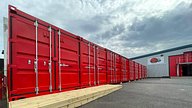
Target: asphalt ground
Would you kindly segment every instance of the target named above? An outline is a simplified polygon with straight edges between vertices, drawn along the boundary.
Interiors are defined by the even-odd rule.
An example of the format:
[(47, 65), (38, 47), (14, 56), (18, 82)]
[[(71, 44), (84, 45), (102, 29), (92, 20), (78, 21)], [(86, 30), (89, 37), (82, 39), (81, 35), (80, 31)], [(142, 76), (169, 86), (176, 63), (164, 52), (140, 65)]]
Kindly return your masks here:
[(81, 108), (192, 108), (192, 78), (190, 77), (188, 78), (153, 78), (140, 80), (128, 83), (123, 83), (123, 88), (120, 90), (98, 99), (80, 107)]

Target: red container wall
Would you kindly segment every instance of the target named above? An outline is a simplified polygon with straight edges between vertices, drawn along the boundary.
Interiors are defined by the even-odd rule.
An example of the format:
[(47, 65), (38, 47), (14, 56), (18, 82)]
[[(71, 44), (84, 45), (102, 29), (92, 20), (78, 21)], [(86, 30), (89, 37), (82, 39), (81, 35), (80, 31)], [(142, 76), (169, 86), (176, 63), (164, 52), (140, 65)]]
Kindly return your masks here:
[(145, 66), (141, 65), (141, 77), (143, 80), (144, 76), (144, 67)]
[(97, 47), (97, 84), (106, 84), (107, 82), (107, 73), (106, 66), (107, 68), (106, 61), (106, 50), (105, 49), (101, 47)]
[(129, 71), (130, 75), (129, 73), (130, 77), (130, 80), (135, 80), (134, 75), (134, 62), (131, 60), (129, 60)]
[(127, 69), (127, 62), (126, 58), (123, 58), (122, 56), (121, 63), (121, 71), (122, 75), (121, 76), (121, 80), (124, 82), (128, 81), (127, 72), (128, 72)]
[(108, 79), (108, 83), (115, 83), (116, 81), (115, 65), (115, 54), (112, 52), (108, 50), (107, 53), (107, 69), (108, 73), (107, 71), (108, 76), (107, 74), (108, 78), (106, 79)]
[(116, 83), (120, 83), (121, 81), (121, 72), (122, 74), (121, 69), (121, 56), (117, 54), (115, 54), (115, 67), (116, 79)]
[[(70, 35), (63, 31), (61, 31), (60, 40), (60, 67), (61, 77), (56, 80), (58, 80), (59, 83), (61, 78), (61, 87), (62, 89), (66, 89), (71, 88), (78, 87), (80, 86), (80, 82), (79, 63), (79, 39), (76, 37), (72, 35)], [(58, 75), (59, 77), (59, 73), (55, 73)], [(59, 84), (56, 86), (59, 87)], [(57, 67), (58, 69), (60, 68), (58, 67)]]
[(84, 87), (84, 86), (86, 87), (87, 86), (96, 85), (97, 80), (96, 76), (97, 78), (96, 71), (97, 71), (96, 66), (95, 68), (97, 62), (96, 57), (96, 47), (94, 45), (87, 41), (86, 40), (82, 40), (80, 45), (81, 55), (81, 86)]
[(126, 71), (127, 77), (127, 81), (130, 81), (130, 71), (129, 66), (130, 68), (129, 63), (129, 59), (126, 59)]
[(138, 72), (139, 68), (138, 70), (139, 66), (138, 68), (138, 63), (135, 62), (134, 65), (135, 63), (135, 68), (134, 66), (135, 72), (135, 79), (138, 80), (138, 74), (139, 76)]
[(138, 62), (138, 79), (142, 78), (140, 76), (141, 71), (140, 70), (140, 64)]
[(142, 77), (142, 66), (143, 65), (139, 64), (139, 79), (143, 78)]

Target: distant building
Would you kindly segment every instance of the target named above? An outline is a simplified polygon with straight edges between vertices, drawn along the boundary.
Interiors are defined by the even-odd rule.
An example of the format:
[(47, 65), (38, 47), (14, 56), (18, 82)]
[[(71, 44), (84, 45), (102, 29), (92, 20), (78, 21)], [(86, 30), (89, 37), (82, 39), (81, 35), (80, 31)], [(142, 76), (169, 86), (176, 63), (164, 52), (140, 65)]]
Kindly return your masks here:
[(184, 76), (192, 76), (192, 44), (190, 44), (188, 45), (182, 46), (174, 48), (161, 51), (153, 53), (140, 56), (132, 58), (131, 59), (142, 64), (147, 66), (148, 77), (167, 77)]

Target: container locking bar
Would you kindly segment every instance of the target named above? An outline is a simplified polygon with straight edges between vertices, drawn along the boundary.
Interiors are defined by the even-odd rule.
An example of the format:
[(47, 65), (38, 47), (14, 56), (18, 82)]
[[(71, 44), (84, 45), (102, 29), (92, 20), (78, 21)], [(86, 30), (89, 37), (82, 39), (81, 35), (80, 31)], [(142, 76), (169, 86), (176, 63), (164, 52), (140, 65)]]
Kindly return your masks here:
[(100, 71), (99, 66), (99, 48), (97, 46), (97, 54), (98, 52), (97, 60), (98, 65), (97, 63), (98, 67), (97, 65), (98, 68), (98, 72), (97, 75), (98, 76), (97, 83), (99, 84), (100, 83), (99, 79), (100, 81), (99, 75), (100, 77), (99, 73), (99, 69)]
[(51, 45), (52, 41), (52, 30), (51, 25), (48, 29), (50, 33), (50, 38), (49, 36), (50, 40), (50, 51), (49, 55), (50, 53), (49, 66), (50, 80), (50, 87), (49, 88), (51, 93), (52, 91), (52, 43)]
[(116, 55), (114, 55), (114, 69), (115, 71), (114, 72), (115, 76), (114, 74), (115, 78), (115, 82), (117, 82), (117, 78), (116, 73), (117, 69), (116, 68)]
[(124, 80), (126, 80), (126, 75), (127, 77), (126, 72), (126, 59), (124, 57), (124, 69), (125, 67), (124, 72)]
[(58, 39), (59, 43), (59, 58), (58, 56), (59, 60), (59, 89), (61, 92), (62, 88), (61, 77), (61, 52), (60, 41), (60, 37), (61, 33), (59, 29), (58, 33), (59, 41)]
[(89, 79), (89, 86), (91, 86), (91, 82), (90, 69), (90, 43), (88, 43), (88, 65), (89, 69), (88, 67)]
[(94, 44), (94, 85), (96, 85), (96, 69), (95, 71), (96, 67), (96, 59), (95, 61), (96, 53), (96, 46)]
[(111, 84), (112, 82), (112, 77), (113, 73), (112, 75), (113, 71), (112, 73), (113, 69), (112, 62), (113, 56), (112, 55), (113, 55), (111, 51), (110, 55), (111, 54)]
[(35, 87), (36, 95), (37, 95), (39, 91), (38, 84), (38, 22), (37, 19), (34, 23), (36, 36), (36, 42), (35, 40), (36, 44), (35, 48), (36, 48), (35, 52), (36, 54), (34, 64), (34, 68), (36, 76), (36, 89)]

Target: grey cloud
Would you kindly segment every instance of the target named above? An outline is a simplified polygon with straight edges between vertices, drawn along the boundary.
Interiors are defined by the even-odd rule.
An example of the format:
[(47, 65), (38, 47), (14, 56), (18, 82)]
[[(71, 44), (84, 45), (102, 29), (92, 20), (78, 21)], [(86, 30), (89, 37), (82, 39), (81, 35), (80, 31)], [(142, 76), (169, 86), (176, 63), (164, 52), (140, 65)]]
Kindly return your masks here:
[[(121, 1), (123, 2), (117, 5), (117, 1), (99, 0), (86, 1), (80, 0), (75, 1), (63, 0), (53, 1), (51, 0), (39, 2), (38, 0), (33, 0), (33, 2), (29, 1), (12, 2), (15, 6), (24, 11), (37, 17), (78, 35), (90, 40), (119, 53), (123, 54), (124, 56), (131, 57), (164, 49), (191, 43), (192, 37), (192, 3), (186, 2), (182, 2), (173, 9), (169, 11), (161, 16), (151, 16), (146, 14), (142, 12), (137, 14), (138, 10), (135, 11), (134, 8), (140, 3), (137, 1)], [(135, 15), (126, 18), (125, 20), (122, 20), (126, 15), (131, 13)], [(139, 15), (143, 16), (141, 21), (139, 18)], [(135, 20), (130, 20), (132, 18)]]
[[(137, 30), (137, 23), (136, 23), (132, 25), (136, 25), (136, 29), (135, 34), (131, 34), (135, 36), (133, 36), (127, 39), (130, 40), (136, 40), (148, 42), (154, 43), (164, 41), (181, 39), (185, 40), (186, 37), (192, 37), (192, 24), (191, 20), (192, 16), (192, 9), (191, 9), (187, 7), (179, 8), (179, 12), (177, 9), (178, 8), (177, 6), (175, 11), (172, 11), (161, 18), (148, 18), (141, 22), (139, 22), (139, 26), (140, 25)], [(140, 28), (144, 29), (141, 32)], [(146, 26), (143, 26), (144, 25)], [(137, 33), (138, 32), (140, 33)]]
[[(165, 48), (169, 48), (187, 44), (190, 44), (192, 39), (192, 20), (191, 22), (192, 16), (192, 10), (189, 6), (184, 3), (180, 3), (174, 10), (169, 12), (162, 17), (147, 17), (140, 21), (136, 19), (132, 24), (131, 26), (130, 26), (125, 23), (123, 23), (119, 25), (115, 25), (110, 29), (104, 32), (105, 33), (98, 34), (94, 37), (91, 37), (92, 40), (95, 40), (97, 38), (96, 42), (116, 51), (117, 51), (119, 47), (123, 51), (118, 51), (122, 54), (129, 57), (128, 53), (133, 56), (135, 56), (146, 53), (150, 53), (155, 51), (162, 50)], [(140, 49), (147, 50), (143, 53), (137, 53), (133, 51), (135, 49)], [(110, 41), (110, 45), (106, 45), (105, 43), (109, 43), (107, 42)], [(130, 54), (131, 48), (133, 52), (131, 52)], [(115, 37), (117, 38), (113, 39), (111, 39)]]

